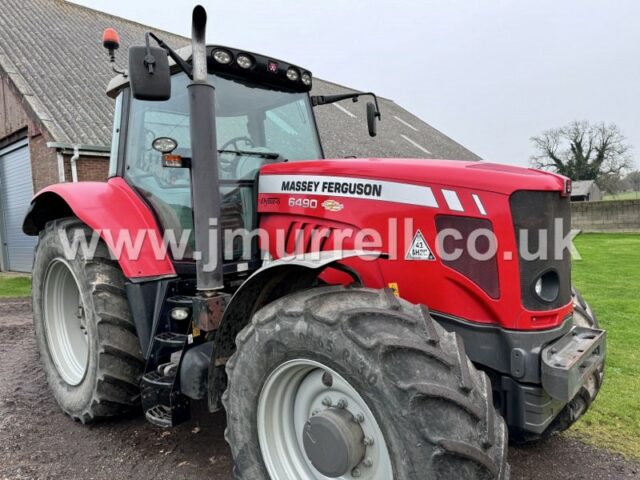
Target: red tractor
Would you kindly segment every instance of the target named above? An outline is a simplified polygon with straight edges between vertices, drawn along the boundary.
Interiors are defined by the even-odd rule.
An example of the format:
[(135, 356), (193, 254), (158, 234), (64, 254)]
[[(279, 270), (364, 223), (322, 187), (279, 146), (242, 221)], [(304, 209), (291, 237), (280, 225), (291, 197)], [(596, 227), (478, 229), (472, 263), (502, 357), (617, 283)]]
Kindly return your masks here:
[[(129, 69), (111, 82), (108, 93), (116, 102), (109, 181), (102, 183), (73, 183), (50, 186), (36, 195), (23, 223), (25, 233), (39, 236), (33, 271), (34, 320), (40, 353), (51, 389), (62, 410), (84, 424), (141, 408), (149, 422), (167, 428), (189, 419), (191, 402), (207, 400), (211, 412), (224, 407), (228, 416), (226, 436), (234, 456), (237, 478), (254, 480), (361, 479), (508, 479), (507, 440), (531, 441), (568, 428), (589, 408), (602, 383), (606, 339), (587, 303), (572, 289), (568, 248), (570, 182), (564, 177), (534, 170), (481, 162), (392, 159), (325, 159), (312, 110), (327, 103), (369, 95), (375, 100), (367, 105), (369, 132), (374, 136), (380, 112), (373, 94), (310, 96), (312, 74), (297, 65), (241, 50), (204, 44), (206, 13), (198, 6), (193, 13), (193, 46), (176, 52), (150, 32), (143, 47), (131, 47)], [(119, 45), (114, 31), (108, 31), (104, 43), (112, 53)]]

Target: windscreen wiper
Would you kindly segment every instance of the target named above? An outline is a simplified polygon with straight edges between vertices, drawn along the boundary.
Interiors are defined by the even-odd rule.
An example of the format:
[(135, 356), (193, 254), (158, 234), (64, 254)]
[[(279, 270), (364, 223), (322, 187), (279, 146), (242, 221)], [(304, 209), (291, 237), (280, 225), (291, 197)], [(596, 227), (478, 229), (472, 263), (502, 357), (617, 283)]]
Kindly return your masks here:
[(261, 152), (241, 150), (218, 150), (218, 153), (228, 153), (235, 154), (238, 156), (246, 155), (244, 156), (254, 156), (261, 157), (267, 159), (277, 159), (282, 158), (280, 154), (275, 152)]

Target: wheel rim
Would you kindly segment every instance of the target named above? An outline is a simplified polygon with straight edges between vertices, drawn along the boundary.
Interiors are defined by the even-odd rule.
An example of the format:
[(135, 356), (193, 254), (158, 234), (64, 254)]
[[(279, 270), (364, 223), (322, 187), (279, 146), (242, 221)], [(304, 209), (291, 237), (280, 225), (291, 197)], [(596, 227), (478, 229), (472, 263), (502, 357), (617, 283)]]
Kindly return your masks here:
[[(295, 359), (282, 364), (271, 373), (261, 391), (258, 406), (257, 424), (260, 447), (265, 464), (272, 480), (288, 480), (294, 478), (325, 480), (329, 478), (368, 480), (388, 480), (393, 477), (390, 456), (383, 434), (373, 414), (357, 391), (341, 376), (330, 368), (315, 361), (304, 359)], [(352, 423), (344, 426), (353, 431), (361, 428), (360, 439), (364, 445), (349, 445), (349, 451), (358, 450), (356, 465), (349, 464), (348, 471), (328, 476), (320, 472), (309, 457), (309, 447), (305, 448), (305, 436), (311, 422), (326, 416), (349, 418)], [(333, 447), (330, 445), (319, 445), (317, 452)], [(311, 452), (312, 457), (317, 460), (318, 456)]]
[(48, 348), (57, 370), (64, 381), (73, 386), (78, 385), (84, 377), (88, 366), (89, 350), (85, 310), (78, 282), (69, 265), (64, 259), (55, 259), (48, 267), (45, 278), (43, 304), (43, 308)]

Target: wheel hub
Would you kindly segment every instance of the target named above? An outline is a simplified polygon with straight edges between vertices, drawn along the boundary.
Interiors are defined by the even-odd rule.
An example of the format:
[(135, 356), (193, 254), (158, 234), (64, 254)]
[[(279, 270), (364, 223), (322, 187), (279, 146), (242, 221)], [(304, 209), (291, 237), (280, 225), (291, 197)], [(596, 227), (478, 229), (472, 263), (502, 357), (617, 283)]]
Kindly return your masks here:
[(69, 263), (60, 257), (52, 261), (47, 269), (44, 282), (43, 303), (47, 344), (52, 359), (61, 378), (68, 384), (72, 386), (80, 384), (86, 373), (89, 361), (89, 340), (86, 325), (86, 314), (78, 282)]
[(314, 467), (321, 473), (330, 478), (336, 478), (344, 475), (355, 467), (363, 460), (366, 450), (363, 430), (355, 421), (352, 415), (346, 410), (330, 408), (309, 419), (304, 427), (303, 440), (304, 450)]
[(269, 376), (263, 386), (258, 403), (257, 421), (259, 442), (264, 462), (270, 478), (274, 480), (289, 480), (293, 479), (324, 480), (331, 478), (339, 478), (343, 480), (389, 480), (393, 478), (391, 462), (384, 436), (371, 410), (355, 388), (333, 369), (316, 361), (308, 359), (292, 359), (278, 366)]

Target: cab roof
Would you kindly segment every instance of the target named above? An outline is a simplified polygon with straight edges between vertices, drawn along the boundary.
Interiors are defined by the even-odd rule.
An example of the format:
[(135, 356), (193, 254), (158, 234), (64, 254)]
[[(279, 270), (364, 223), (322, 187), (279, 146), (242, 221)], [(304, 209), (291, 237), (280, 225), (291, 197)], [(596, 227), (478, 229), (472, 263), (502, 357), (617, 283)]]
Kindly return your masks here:
[[(244, 78), (254, 78), (256, 82), (279, 87), (289, 90), (307, 92), (311, 90), (312, 83), (305, 84), (302, 80), (303, 76), (307, 75), (311, 78), (311, 72), (296, 65), (263, 55), (230, 47), (214, 45), (207, 45), (207, 55), (209, 71)], [(129, 84), (129, 78), (121, 74), (111, 79), (107, 88), (107, 95), (112, 98), (116, 97), (120, 91)], [(221, 50), (228, 52), (233, 60), (228, 64), (221, 64), (213, 59), (213, 53)], [(187, 62), (191, 62), (192, 52), (192, 47), (189, 45), (176, 50), (177, 54)], [(235, 60), (240, 54), (252, 59), (252, 66), (248, 68), (240, 68)], [(169, 56), (169, 65), (173, 74), (179, 71), (175, 61)], [(291, 70), (296, 70), (298, 79), (292, 81), (286, 74)]]

